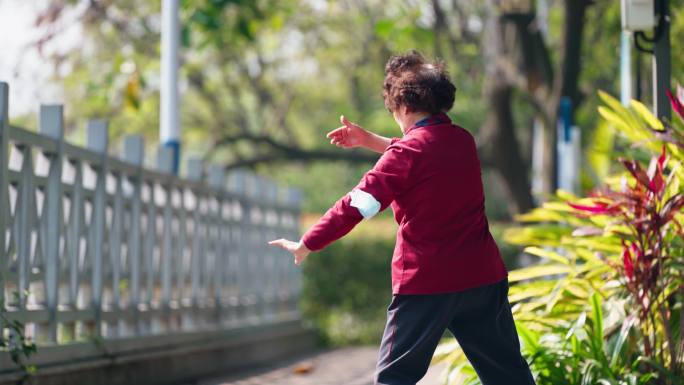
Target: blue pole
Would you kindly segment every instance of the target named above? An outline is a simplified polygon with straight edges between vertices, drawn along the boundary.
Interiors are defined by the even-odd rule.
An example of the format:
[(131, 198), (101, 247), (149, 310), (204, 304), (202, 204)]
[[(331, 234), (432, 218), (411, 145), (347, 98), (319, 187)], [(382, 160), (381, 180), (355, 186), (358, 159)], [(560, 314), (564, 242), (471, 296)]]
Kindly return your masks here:
[(560, 118), (562, 126), (562, 137), (565, 143), (570, 142), (571, 138), (572, 114), (572, 102), (570, 98), (566, 96), (562, 96), (560, 102)]

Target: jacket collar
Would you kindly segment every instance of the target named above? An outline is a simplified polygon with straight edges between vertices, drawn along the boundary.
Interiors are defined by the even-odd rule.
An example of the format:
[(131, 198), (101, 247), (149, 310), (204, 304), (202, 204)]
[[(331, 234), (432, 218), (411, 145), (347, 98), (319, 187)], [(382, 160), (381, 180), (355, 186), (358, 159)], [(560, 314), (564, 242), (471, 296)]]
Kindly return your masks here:
[(451, 123), (451, 120), (445, 113), (441, 112), (430, 116), (423, 119), (417, 122), (406, 131), (406, 135), (410, 132), (415, 129), (429, 126), (442, 124)]

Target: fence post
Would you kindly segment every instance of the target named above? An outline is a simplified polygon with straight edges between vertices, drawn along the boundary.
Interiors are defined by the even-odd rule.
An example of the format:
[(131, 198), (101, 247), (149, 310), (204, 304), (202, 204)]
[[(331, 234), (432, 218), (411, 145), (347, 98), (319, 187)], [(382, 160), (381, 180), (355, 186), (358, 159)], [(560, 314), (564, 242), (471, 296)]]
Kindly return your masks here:
[[(145, 207), (146, 227), (144, 231), (144, 242), (142, 248), (141, 256), (142, 260), (141, 267), (144, 266), (145, 276), (145, 296), (142, 300), (146, 309), (152, 309), (155, 298), (155, 286), (156, 274), (154, 260), (155, 246), (158, 237), (157, 220), (156, 184), (153, 178), (148, 181), (141, 179), (141, 185), (146, 185), (148, 193), (146, 202), (144, 202)], [(147, 330), (144, 331), (156, 332), (156, 318), (150, 314), (143, 324)]]
[(46, 305), (49, 316), (49, 324), (48, 337), (50, 342), (57, 342), (57, 320), (59, 264), (59, 257), (60, 241), (63, 224), (62, 207), (63, 203), (62, 192), (63, 133), (64, 128), (63, 117), (63, 107), (59, 105), (41, 105), (39, 128), (40, 133), (55, 140), (57, 146), (55, 152), (43, 152), (49, 161), (49, 168), (45, 190), (42, 224), (43, 236), (42, 241), (45, 266), (45, 283)]
[(100, 161), (94, 167), (96, 174), (95, 188), (92, 206), (92, 217), (90, 225), (90, 238), (89, 240), (91, 253), (92, 279), (91, 285), (92, 291), (91, 305), (94, 311), (94, 327), (92, 331), (96, 337), (102, 335), (102, 308), (103, 286), (103, 250), (104, 236), (106, 221), (106, 185), (108, 169), (108, 161), (107, 157), (108, 141), (106, 129), (106, 124), (99, 123), (88, 124), (87, 148), (94, 152), (100, 154)]
[[(192, 189), (192, 205), (186, 209), (190, 211), (192, 229), (190, 251), (190, 270), (189, 274), (190, 284), (191, 312), (187, 318), (191, 328), (196, 328), (201, 318), (198, 314), (199, 312), (200, 287), (201, 247), (201, 224), (200, 207), (201, 193), (199, 189)], [(196, 183), (202, 182), (204, 165), (200, 158), (192, 157), (187, 160), (187, 179)], [(186, 210), (185, 203), (182, 211)]]
[(251, 233), (249, 229), (250, 217), (250, 203), (247, 198), (246, 193), (246, 177), (244, 171), (240, 170), (235, 170), (230, 173), (230, 188), (233, 193), (237, 194), (237, 199), (240, 206), (240, 221), (236, 224), (239, 231), (234, 239), (237, 243), (236, 252), (236, 260), (237, 302), (237, 323), (247, 320), (248, 310), (251, 301), (249, 284), (251, 280), (249, 276), (249, 246), (248, 248), (249, 237)]
[[(191, 269), (190, 276), (192, 305), (195, 310), (193, 315), (194, 323), (198, 324), (203, 318), (200, 313), (201, 284), (204, 258), (203, 255), (203, 240), (202, 235), (205, 230), (202, 221), (201, 209), (202, 193), (198, 190), (194, 190), (194, 206), (190, 208), (192, 212), (192, 224), (193, 222), (191, 261)], [(203, 180), (203, 162), (199, 159), (189, 159), (188, 166), (188, 178), (197, 183)]]
[[(300, 189), (289, 187), (287, 192), (288, 198), (288, 202), (291, 207), (292, 219), (290, 234), (293, 240), (300, 240), (300, 210), (302, 197)], [(297, 305), (301, 287), (301, 268), (293, 263), (290, 266), (291, 275), (290, 276), (292, 288), (292, 305), (291, 303), (293, 314), (298, 315), (298, 309)]]
[[(6, 244), (6, 231), (8, 223), (9, 208), (8, 187), (8, 178), (9, 160), (8, 155), (9, 151), (8, 142), (9, 118), (9, 88), (8, 84), (4, 82), (0, 82), (0, 177), (0, 230), (0, 262), (0, 304), (2, 304), (0, 311), (4, 311), (6, 307), (5, 296), (5, 272), (8, 259)], [(0, 323), (0, 331), (2, 327)]]
[(212, 187), (217, 207), (216, 211), (210, 214), (209, 220), (213, 229), (214, 236), (212, 245), (214, 256), (213, 260), (214, 264), (213, 269), (214, 295), (215, 313), (217, 324), (220, 324), (222, 317), (222, 309), (223, 277), (225, 269), (225, 263), (227, 260), (225, 253), (226, 248), (224, 248), (225, 238), (223, 220), (223, 195), (225, 187), (225, 175), (223, 167), (217, 164), (210, 164), (208, 171), (208, 184)]
[[(290, 304), (292, 296), (291, 269), (292, 271), (293, 260), (288, 253), (278, 253), (278, 259), (280, 279), (279, 283), (279, 314), (280, 318), (289, 316)], [(277, 196), (278, 208), (277, 229), (279, 238), (281, 236), (290, 238), (291, 228), (290, 230), (291, 223), (294, 219), (289, 201), (289, 188), (284, 188), (278, 186)], [(298, 239), (294, 238), (291, 240), (295, 241)]]
[(201, 159), (194, 157), (190, 157), (187, 161), (187, 174), (186, 176), (188, 180), (195, 182), (199, 182), (202, 180), (203, 172), (203, 163)]
[[(121, 276), (121, 241), (123, 206), (122, 175), (118, 172), (111, 172), (114, 174), (115, 186), (114, 194), (111, 209), (111, 222), (108, 231), (108, 238), (109, 270), (111, 273), (111, 277), (105, 277), (104, 274), (107, 269), (104, 268), (106, 261), (102, 260), (102, 292), (104, 298), (104, 293), (111, 294), (110, 296), (112, 303), (113, 314), (118, 317), (120, 308), (120, 289), (119, 285)], [(90, 120), (87, 126), (87, 139), (88, 147), (94, 151), (103, 154), (106, 159), (108, 149), (108, 125), (106, 121), (100, 120)], [(108, 324), (108, 334), (115, 336), (119, 336), (119, 321), (112, 324)], [(105, 287), (103, 283), (108, 281), (108, 278), (111, 278), (111, 287)], [(105, 207), (107, 206), (105, 197)], [(107, 172), (111, 171), (107, 168)]]
[(257, 281), (257, 289), (259, 293), (259, 317), (262, 322), (267, 319), (268, 309), (268, 293), (271, 282), (270, 270), (268, 264), (269, 247), (266, 243), (268, 227), (267, 226), (268, 212), (267, 195), (267, 183), (266, 179), (257, 175), (253, 175), (252, 196), (258, 201), (259, 213), (258, 231), (256, 233), (255, 250), (258, 257), (255, 275), (260, 277)]
[[(74, 168), (74, 174), (72, 188), (70, 193), (69, 216), (69, 221), (67, 225), (66, 246), (65, 250), (69, 276), (68, 287), (68, 304), (71, 309), (77, 309), (80, 279), (79, 263), (81, 247), (81, 242), (84, 231), (87, 226), (84, 215), (85, 209), (85, 191), (83, 181), (84, 179), (83, 174), (84, 162), (77, 157), (67, 159), (68, 163)], [(70, 322), (68, 328), (74, 338), (76, 335), (76, 322)]]
[(268, 266), (270, 278), (269, 280), (268, 303), (268, 318), (271, 322), (278, 315), (280, 276), (279, 259), (280, 255), (279, 250), (267, 244), (268, 241), (275, 239), (278, 234), (278, 185), (270, 179), (266, 179), (266, 202), (268, 209), (268, 213), (265, 225), (267, 229), (266, 234), (266, 238), (263, 242), (268, 258)]
[(129, 135), (124, 137), (123, 159), (129, 163), (137, 166), (137, 170), (134, 175), (129, 176), (129, 181), (133, 187), (131, 198), (131, 211), (129, 229), (129, 236), (128, 240), (130, 264), (131, 268), (130, 275), (130, 304), (133, 314), (133, 322), (135, 334), (140, 336), (141, 332), (141, 326), (139, 317), (141, 265), (141, 229), (142, 207), (142, 167), (144, 156), (144, 143), (141, 135)]
[(246, 251), (245, 255), (247, 267), (249, 308), (250, 315), (254, 317), (250, 320), (254, 323), (258, 323), (261, 319), (260, 317), (261, 295), (259, 277), (259, 268), (261, 257), (258, 243), (260, 234), (260, 230), (258, 221), (260, 213), (260, 209), (258, 199), (257, 180), (255, 175), (249, 172), (244, 172), (244, 197), (246, 204), (247, 212), (245, 228), (246, 232), (244, 239)]
[[(161, 263), (162, 295), (162, 308), (167, 311), (170, 310), (171, 292), (171, 281), (172, 261), (175, 251), (173, 247), (172, 230), (172, 183), (169, 181), (163, 185), (164, 192), (163, 223)], [(157, 166), (158, 170), (169, 175), (169, 180), (174, 169), (174, 156), (172, 148), (163, 146), (158, 147)], [(170, 313), (165, 316), (165, 322), (170, 319)], [(167, 322), (166, 326), (168, 331), (169, 324)]]

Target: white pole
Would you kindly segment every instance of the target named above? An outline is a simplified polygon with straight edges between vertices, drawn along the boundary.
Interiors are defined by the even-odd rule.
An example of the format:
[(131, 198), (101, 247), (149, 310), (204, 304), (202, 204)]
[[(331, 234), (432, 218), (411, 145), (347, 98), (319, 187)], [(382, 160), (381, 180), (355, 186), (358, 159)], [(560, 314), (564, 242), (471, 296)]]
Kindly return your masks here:
[(620, 77), (620, 83), (621, 103), (627, 106), (632, 98), (631, 50), (631, 32), (622, 29), (621, 36), (621, 48)]
[(543, 36), (546, 37), (548, 33), (549, 9), (548, 0), (537, 0), (537, 20), (538, 26), (541, 31)]
[(180, 32), (179, 23), (179, 0), (162, 0), (161, 62), (160, 128), (160, 141), (162, 146), (171, 148), (173, 152), (173, 173), (177, 175), (180, 155), (180, 110), (178, 86), (178, 65)]

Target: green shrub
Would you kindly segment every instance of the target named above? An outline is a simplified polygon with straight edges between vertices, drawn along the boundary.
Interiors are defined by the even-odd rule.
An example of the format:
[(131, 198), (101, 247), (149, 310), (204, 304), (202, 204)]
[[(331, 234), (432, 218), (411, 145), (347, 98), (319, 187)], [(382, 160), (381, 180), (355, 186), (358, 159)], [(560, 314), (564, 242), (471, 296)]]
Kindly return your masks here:
[[(684, 266), (683, 260), (684, 186), (684, 106), (673, 100), (673, 104), (681, 116), (669, 124), (658, 121), (643, 104), (633, 101), (627, 108), (608, 95), (600, 93), (604, 106), (599, 107), (599, 113), (620, 136), (613, 153), (612, 164), (618, 156), (636, 160), (620, 159), (622, 164), (617, 173), (605, 179), (605, 185), (585, 199), (560, 191), (550, 201), (518, 218), (525, 226), (506, 231), (509, 242), (528, 246), (524, 251), (541, 258), (540, 264), (511, 272), (509, 279), (513, 284), (509, 296), (530, 366), (539, 384), (602, 384), (611, 385), (634, 384), (681, 385), (684, 372)], [(447, 360), (450, 378), (470, 384), (480, 383), (456, 344), (442, 345), (438, 351), (438, 361)], [(639, 164), (651, 158), (648, 167)], [(587, 314), (592, 314), (587, 325)]]
[(366, 344), (377, 343), (381, 338), (385, 320), (385, 311), (391, 299), (391, 287), (390, 266), (394, 243), (394, 239), (379, 238), (373, 239), (362, 237), (350, 237), (338, 241), (319, 253), (312, 254), (303, 265), (303, 290), (301, 302), (301, 308), (305, 317), (312, 321), (326, 342), (338, 345), (357, 343)]

